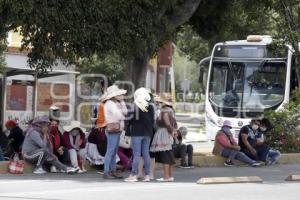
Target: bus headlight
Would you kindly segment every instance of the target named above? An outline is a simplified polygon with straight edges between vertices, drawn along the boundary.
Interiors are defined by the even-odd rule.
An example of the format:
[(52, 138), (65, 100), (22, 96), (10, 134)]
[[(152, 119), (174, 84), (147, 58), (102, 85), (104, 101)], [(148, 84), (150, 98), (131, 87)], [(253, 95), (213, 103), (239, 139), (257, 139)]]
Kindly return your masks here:
[(219, 118), (218, 121), (217, 121), (219, 126), (222, 126), (223, 124), (223, 119), (221, 118)]

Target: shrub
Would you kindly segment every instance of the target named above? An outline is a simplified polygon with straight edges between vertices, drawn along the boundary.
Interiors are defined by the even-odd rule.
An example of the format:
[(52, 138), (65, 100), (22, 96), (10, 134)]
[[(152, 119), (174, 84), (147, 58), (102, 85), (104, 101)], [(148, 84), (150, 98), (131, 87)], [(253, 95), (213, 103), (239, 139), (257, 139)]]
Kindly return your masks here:
[(296, 152), (300, 152), (300, 95), (300, 91), (297, 90), (292, 93), (292, 97), (289, 103), (285, 104), (281, 110), (275, 112), (274, 110), (266, 112), (265, 118), (266, 117), (273, 123), (274, 127), (267, 135), (267, 141), (269, 145), (283, 152), (289, 153)]

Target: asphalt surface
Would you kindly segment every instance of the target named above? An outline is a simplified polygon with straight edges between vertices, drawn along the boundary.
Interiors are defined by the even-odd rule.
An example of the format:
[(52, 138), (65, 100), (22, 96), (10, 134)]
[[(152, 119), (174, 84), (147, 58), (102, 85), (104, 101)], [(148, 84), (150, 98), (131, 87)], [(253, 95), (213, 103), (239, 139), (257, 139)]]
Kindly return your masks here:
[[(250, 167), (232, 167), (210, 168), (180, 169), (176, 167), (174, 175), (175, 182), (162, 183), (154, 181), (149, 183), (140, 182), (134, 183), (126, 183), (122, 180), (104, 180), (101, 175), (95, 172), (90, 172), (86, 174), (76, 174), (72, 175), (58, 174), (34, 175), (33, 174), (17, 175), (0, 175), (0, 199), (34, 199), (49, 200), (102, 199), (108, 200), (113, 199), (125, 199), (136, 200), (141, 199), (145, 200), (162, 199), (187, 199), (191, 200), (208, 199), (228, 199), (232, 200), (237, 199), (253, 199), (257, 200), (264, 199), (299, 199), (300, 195), (300, 182), (287, 182), (283, 180), (290, 174), (300, 174), (300, 164), (296, 165), (278, 165), (267, 167), (254, 168)], [(260, 176), (264, 181), (263, 183), (223, 184), (200, 185), (195, 183), (199, 178), (204, 177), (237, 176), (255, 176)], [(158, 170), (156, 177), (162, 177), (162, 171)], [(122, 175), (126, 176), (127, 172)]]

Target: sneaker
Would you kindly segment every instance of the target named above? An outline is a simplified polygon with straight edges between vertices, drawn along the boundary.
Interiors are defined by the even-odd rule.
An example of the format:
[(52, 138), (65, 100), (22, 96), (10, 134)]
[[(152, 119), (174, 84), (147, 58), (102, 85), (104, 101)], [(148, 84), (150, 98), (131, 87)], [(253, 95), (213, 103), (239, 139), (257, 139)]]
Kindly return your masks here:
[(155, 181), (162, 182), (169, 182), (169, 178), (167, 179), (166, 179), (162, 177), (162, 178), (155, 179), (157, 180)]
[(80, 170), (78, 168), (68, 167), (67, 166), (66, 173), (71, 174), (76, 173)]
[(170, 177), (168, 180), (168, 182), (174, 182), (174, 177)]
[(148, 175), (146, 175), (143, 180), (143, 182), (150, 182), (151, 180), (150, 176)]
[(88, 171), (84, 168), (82, 168), (83, 173), (86, 173)]
[(36, 168), (33, 172), (35, 174), (44, 174), (47, 172), (41, 167)]
[(55, 166), (52, 165), (50, 168), (50, 172), (53, 173), (57, 173), (58, 172)]
[(129, 175), (129, 177), (123, 180), (126, 182), (137, 182), (138, 181), (137, 176), (131, 175)]
[(225, 161), (224, 164), (226, 166), (231, 166), (229, 167), (234, 166), (234, 164), (231, 160), (229, 161)]
[(186, 169), (190, 168), (187, 164), (183, 164), (178, 167), (180, 168)]
[(97, 173), (103, 175), (105, 173), (102, 171), (97, 171)]
[(191, 169), (192, 169), (196, 168), (191, 164), (190, 164), (187, 166)]
[(258, 167), (262, 165), (262, 163), (260, 162), (254, 162), (254, 164), (253, 162), (251, 166), (254, 167)]
[(77, 172), (77, 173), (82, 174), (88, 172), (85, 170), (79, 169)]

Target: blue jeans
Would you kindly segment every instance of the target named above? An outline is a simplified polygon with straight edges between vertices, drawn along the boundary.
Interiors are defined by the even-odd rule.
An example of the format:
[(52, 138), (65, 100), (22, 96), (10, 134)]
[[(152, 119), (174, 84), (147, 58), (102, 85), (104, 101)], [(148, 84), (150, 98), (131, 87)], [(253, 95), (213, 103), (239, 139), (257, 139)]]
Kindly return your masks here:
[(270, 149), (268, 154), (267, 159), (269, 159), (273, 162), (274, 162), (278, 161), (281, 156), (280, 152), (276, 150), (272, 149)]
[(236, 160), (235, 159), (246, 163), (251, 165), (257, 161), (253, 160), (246, 155), (245, 153), (238, 151), (230, 149), (223, 149), (222, 154), (223, 157), (227, 157), (232, 160)]
[(138, 168), (140, 157), (142, 156), (144, 160), (144, 167), (145, 175), (150, 175), (150, 157), (149, 153), (150, 141), (151, 138), (148, 136), (132, 136), (131, 139), (132, 148), (133, 152), (133, 160), (131, 174), (135, 176), (138, 174)]
[(1, 146), (0, 149), (0, 161), (4, 161), (4, 156)]
[(107, 140), (107, 150), (105, 155), (104, 164), (104, 173), (107, 173), (111, 171), (116, 171), (116, 159), (117, 151), (119, 146), (120, 136), (121, 133), (112, 133), (106, 132)]

